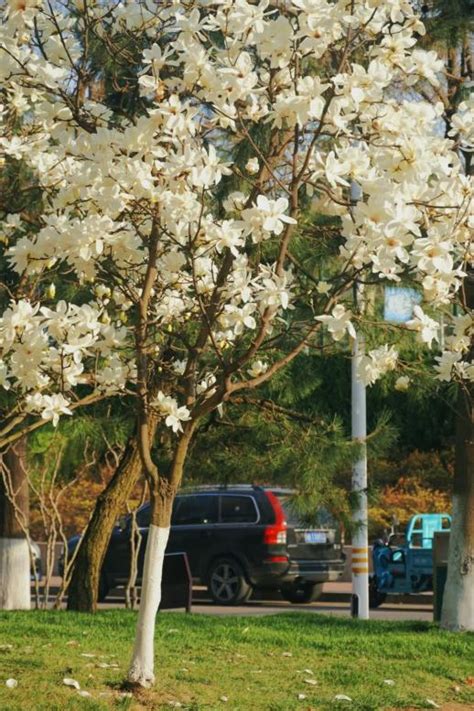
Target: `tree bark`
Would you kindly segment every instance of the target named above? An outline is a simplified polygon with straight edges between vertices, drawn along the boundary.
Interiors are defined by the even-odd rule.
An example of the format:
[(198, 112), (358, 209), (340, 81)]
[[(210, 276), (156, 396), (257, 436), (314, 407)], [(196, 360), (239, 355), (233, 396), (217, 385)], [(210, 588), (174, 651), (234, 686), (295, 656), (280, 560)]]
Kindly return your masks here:
[(449, 548), (448, 571), (442, 610), (441, 626), (452, 631), (474, 630), (474, 414), (472, 398), (474, 390), (471, 386), (470, 393), (460, 389), (458, 403), (455, 474), (453, 490), (452, 523)]
[(151, 524), (149, 529), (144, 566), (139, 613), (136, 630), (135, 642), (128, 674), (128, 682), (147, 688), (153, 685), (155, 680), (154, 669), (154, 643), (155, 621), (161, 599), (161, 588), (164, 557), (169, 535), (173, 503), (182, 477), (184, 464), (194, 428), (192, 424), (178, 442), (169, 476), (160, 476), (156, 468), (154, 477), (149, 476), (149, 481), (151, 504)]
[(164, 557), (170, 530), (170, 526), (160, 527), (152, 523), (149, 528), (147, 544), (145, 556), (139, 613), (136, 630), (135, 642), (128, 675), (129, 682), (145, 687), (150, 687), (154, 682), (154, 641), (155, 621), (161, 599), (161, 585)]
[(130, 496), (142, 472), (142, 465), (136, 438), (132, 437), (129, 441), (117, 470), (104, 490), (98, 498), (91, 518), (80, 543), (80, 547), (75, 561), (71, 579), (68, 589), (68, 598), (67, 609), (85, 612), (95, 612), (97, 608), (98, 591), (100, 575), (103, 562), (116, 519), (125, 506), (126, 501)]
[(6, 471), (0, 475), (0, 609), (8, 610), (21, 609), (30, 609), (31, 599), (30, 584), (30, 559), (29, 548), (24, 527), (28, 525), (29, 515), (29, 492), (26, 471), (26, 439), (24, 436), (4, 454), (4, 464)]
[[(452, 631), (474, 630), (474, 384), (466, 380), (459, 387), (457, 421), (456, 419), (455, 469), (452, 512), (453, 516), (449, 547), (448, 570), (442, 609), (441, 626)], [(472, 272), (465, 278), (464, 285), (466, 304), (469, 309), (474, 308), (474, 273)], [(471, 343), (470, 359), (474, 359), (474, 343)]]

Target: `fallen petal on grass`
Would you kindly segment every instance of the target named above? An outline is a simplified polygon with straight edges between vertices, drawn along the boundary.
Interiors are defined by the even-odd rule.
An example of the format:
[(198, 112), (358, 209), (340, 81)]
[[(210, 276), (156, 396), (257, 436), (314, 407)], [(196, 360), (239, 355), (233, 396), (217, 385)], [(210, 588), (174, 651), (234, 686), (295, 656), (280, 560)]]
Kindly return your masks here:
[(118, 664), (114, 662), (112, 663), (102, 662), (98, 662), (96, 665), (96, 667), (105, 669), (108, 668), (119, 668), (119, 666)]
[(91, 693), (85, 690), (78, 690), (78, 695), (82, 697), (91, 697)]
[(305, 694), (301, 693), (300, 692), (297, 696), (298, 700), (300, 700), (301, 701), (306, 699), (308, 697)]
[(436, 708), (440, 708), (442, 707), (433, 700), (431, 699), (426, 699), (426, 703), (430, 705), (431, 707)]
[(318, 684), (317, 680), (309, 678), (308, 679), (304, 679), (304, 681), (306, 684), (313, 685), (313, 686)]
[(12, 689), (17, 687), (18, 686), (18, 682), (17, 680), (13, 678), (10, 678), (6, 680), (5, 685), (8, 688)]
[(352, 698), (347, 696), (348, 695), (341, 694), (337, 694), (336, 696), (335, 694), (334, 700), (339, 701), (352, 702)]
[(395, 685), (395, 681), (391, 679), (385, 679), (384, 682), (384, 684), (391, 686), (393, 686)]
[(78, 681), (72, 678), (67, 678), (67, 677), (63, 679), (63, 684), (67, 686), (72, 687), (78, 690), (80, 690), (80, 685)]
[(224, 695), (220, 697), (220, 701), (224, 702), (228, 702), (228, 697)]

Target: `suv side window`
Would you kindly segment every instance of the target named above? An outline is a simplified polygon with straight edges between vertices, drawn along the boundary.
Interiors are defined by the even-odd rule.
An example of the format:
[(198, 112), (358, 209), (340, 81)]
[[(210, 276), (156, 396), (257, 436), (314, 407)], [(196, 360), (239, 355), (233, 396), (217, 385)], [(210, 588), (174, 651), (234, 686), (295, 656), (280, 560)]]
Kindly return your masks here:
[(250, 496), (228, 495), (223, 495), (221, 498), (221, 523), (256, 523), (259, 517), (254, 498)]
[(218, 496), (207, 494), (205, 495), (186, 495), (180, 496), (173, 518), (173, 525), (186, 525), (209, 524), (217, 523), (218, 517)]
[[(137, 513), (136, 518), (137, 524), (139, 528), (149, 528), (151, 521), (151, 508), (150, 504), (145, 504)], [(173, 504), (172, 521), (172, 525), (176, 522), (174, 521), (177, 507), (179, 504), (179, 497), (175, 499)]]

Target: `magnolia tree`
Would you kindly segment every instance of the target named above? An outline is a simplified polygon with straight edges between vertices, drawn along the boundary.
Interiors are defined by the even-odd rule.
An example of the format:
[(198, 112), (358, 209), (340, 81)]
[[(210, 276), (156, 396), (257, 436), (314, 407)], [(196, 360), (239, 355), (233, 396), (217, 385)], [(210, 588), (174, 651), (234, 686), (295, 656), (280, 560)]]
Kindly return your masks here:
[[(20, 214), (4, 217), (8, 264), (22, 283), (32, 285), (26, 298), (13, 299), (0, 318), (1, 382), (8, 395), (7, 440), (44, 421), (57, 420), (93, 398), (129, 393), (135, 395), (139, 452), (150, 488), (151, 518), (136, 639), (128, 680), (146, 686), (154, 681), (153, 656), (154, 619), (160, 600), (161, 573), (174, 496), (180, 483), (188, 446), (200, 420), (235, 394), (263, 383), (308, 347), (323, 324), (337, 341), (363, 327), (364, 317), (347, 309), (354, 281), (389, 282), (409, 281), (423, 291), (425, 302), (408, 325), (429, 345), (437, 336), (438, 325), (429, 312), (459, 302), (460, 314), (452, 317), (452, 335), (432, 377), (468, 380), (473, 368), (465, 357), (471, 325), (460, 286), (471, 255), (469, 235), (472, 187), (463, 174), (455, 146), (472, 132), (470, 106), (459, 118), (456, 135), (446, 140), (439, 129), (440, 106), (403, 98), (420, 79), (437, 85), (442, 67), (435, 54), (416, 49), (416, 38), (424, 29), (408, 2), (297, 0), (278, 3), (217, 0), (194, 2), (103, 2), (45, 3), (35, 0), (11, 0), (1, 25), (4, 164), (24, 162), (42, 190), (42, 216), (34, 227)], [(340, 219), (338, 272), (322, 283), (293, 258), (293, 240), (306, 238), (297, 221), (304, 208)], [(127, 84), (141, 93), (140, 113), (133, 117), (102, 105), (90, 89), (90, 56), (99, 44), (112, 61), (125, 65), (139, 51), (139, 72), (130, 72)], [(381, 328), (381, 347), (367, 356), (361, 367), (368, 382), (398, 365), (391, 332)], [(79, 280), (89, 298), (57, 299), (47, 287), (49, 272), (59, 266)], [(173, 460), (166, 470), (159, 468), (152, 452), (154, 427), (173, 433)], [(230, 158), (244, 142), (252, 154), (244, 168)], [(350, 181), (360, 186), (360, 202), (351, 205)]]

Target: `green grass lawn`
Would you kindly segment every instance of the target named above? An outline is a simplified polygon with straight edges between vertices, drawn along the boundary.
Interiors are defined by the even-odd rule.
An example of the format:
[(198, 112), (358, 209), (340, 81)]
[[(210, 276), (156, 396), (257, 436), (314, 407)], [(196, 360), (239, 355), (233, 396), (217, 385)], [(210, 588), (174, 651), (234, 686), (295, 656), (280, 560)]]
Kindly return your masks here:
[[(258, 618), (219, 617), (165, 613), (158, 616), (156, 640), (156, 687), (129, 697), (121, 688), (131, 650), (136, 613), (120, 610), (100, 612), (94, 616), (62, 612), (0, 613), (0, 711), (52, 711), (126, 709), (130, 710), (183, 708), (195, 711), (221, 709), (248, 711), (336, 710), (341, 709), (361, 710), (416, 708), (434, 708), (426, 699), (431, 699), (444, 708), (474, 709), (474, 635), (442, 633), (434, 625), (420, 622), (362, 622), (316, 615), (292, 613)], [(91, 697), (81, 697), (76, 690), (63, 685), (63, 677), (73, 677)], [(4, 685), (7, 678), (15, 678), (19, 685), (11, 690)], [(349, 696), (353, 702), (334, 700), (337, 693)], [(383, 681), (389, 679), (396, 682), (390, 686)]]

